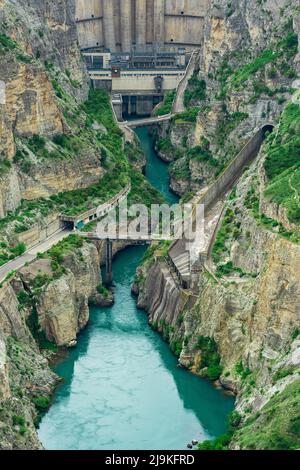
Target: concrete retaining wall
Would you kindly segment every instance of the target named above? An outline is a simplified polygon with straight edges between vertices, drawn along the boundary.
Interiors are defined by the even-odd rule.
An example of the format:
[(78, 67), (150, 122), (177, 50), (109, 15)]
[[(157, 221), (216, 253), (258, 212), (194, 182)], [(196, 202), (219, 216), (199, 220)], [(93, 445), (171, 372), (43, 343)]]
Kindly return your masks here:
[(37, 224), (33, 225), (31, 229), (30, 229), (25, 232), (18, 234), (18, 238), (19, 242), (25, 243), (26, 247), (29, 249), (39, 243), (45, 241), (49, 237), (58, 231), (61, 227), (60, 219), (58, 214), (54, 214), (56, 215), (51, 215), (46, 218), (45, 223), (41, 224)]
[[(233, 161), (232, 160), (214, 183), (208, 187), (207, 191), (202, 195), (199, 198), (195, 203), (204, 205), (205, 215), (213, 206), (219, 200), (231, 189), (242, 174), (245, 168), (255, 159), (259, 152), (265, 136), (265, 131), (273, 128), (273, 124), (266, 124), (256, 131), (252, 137), (235, 158)], [(172, 264), (177, 272), (176, 262), (173, 258), (179, 255), (181, 247), (185, 246), (181, 240), (177, 240), (171, 245), (169, 252), (169, 257)], [(205, 255), (203, 261), (199, 261), (196, 265), (202, 264), (205, 259)], [(193, 214), (193, 219), (195, 216), (195, 208)], [(180, 274), (179, 278), (182, 283)]]
[(255, 159), (259, 152), (264, 139), (265, 131), (268, 127), (273, 127), (273, 124), (267, 124), (256, 132), (236, 157), (229, 164), (218, 178), (199, 199), (196, 203), (205, 205), (205, 212), (207, 212), (216, 202), (219, 199), (231, 188), (241, 175), (244, 169)]

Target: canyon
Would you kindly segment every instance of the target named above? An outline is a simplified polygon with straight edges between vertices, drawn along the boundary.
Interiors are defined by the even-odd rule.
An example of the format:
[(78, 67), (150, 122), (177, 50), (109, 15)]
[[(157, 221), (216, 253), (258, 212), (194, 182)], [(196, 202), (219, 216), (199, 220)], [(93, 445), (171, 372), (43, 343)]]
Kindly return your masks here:
[[(300, 93), (299, 88), (300, 58), (299, 44), (300, 12), (297, 0), (233, 1), (97, 1), (66, 0), (58, 3), (35, 0), (1, 0), (0, 5), (0, 80), (6, 84), (6, 102), (0, 105), (0, 226), (1, 265), (27, 250), (26, 232), (42, 232), (62, 212), (74, 216), (110, 199), (131, 181), (130, 203), (185, 202), (203, 195), (225, 171), (254, 133), (265, 126), (267, 131), (259, 152), (221, 200), (223, 204), (209, 250), (194, 271), (193, 286), (184, 286), (173, 265), (169, 243), (153, 243), (144, 256), (138, 256), (131, 266), (124, 242), (114, 243), (114, 255), (124, 251), (115, 263), (118, 274), (115, 296), (106, 288), (99, 268), (105, 264), (104, 242), (92, 242), (74, 233), (1, 282), (0, 293), (0, 449), (35, 449), (79, 446), (77, 440), (59, 443), (49, 429), (61, 419), (69, 421), (60, 408), (70, 387), (68, 371), (94, 355), (89, 344), (105, 358), (100, 338), (113, 328), (118, 346), (118, 326), (127, 320), (122, 315), (122, 297), (129, 310), (128, 328), (135, 328), (138, 315), (144, 316), (138, 334), (152, 340), (143, 344), (145, 356), (154, 343), (161, 353), (162, 362), (151, 363), (166, 369), (160, 380), (167, 382), (168, 370), (173, 377), (179, 392), (195, 415), (175, 444), (171, 436), (162, 445), (184, 448), (199, 424), (199, 448), (209, 450), (299, 449), (300, 295), (300, 236), (299, 173)], [(134, 132), (117, 122), (106, 91), (89, 89), (89, 76), (80, 49), (101, 48), (120, 54), (157, 45), (169, 49), (185, 48), (187, 54), (197, 48), (194, 70), (184, 90), (184, 109), (167, 120)], [(220, 408), (220, 421), (208, 418), (210, 432), (201, 432), (205, 418), (200, 412), (201, 398), (209, 409), (215, 401)], [(136, 312), (129, 291), (131, 281), (138, 308), (146, 311), (152, 331), (146, 325), (144, 312)], [(208, 381), (237, 397), (227, 426), (226, 419), (234, 403)], [(186, 417), (172, 393), (174, 409), (168, 410), (170, 421), (176, 409), (184, 421)], [(130, 347), (131, 354), (116, 355), (121, 364), (135, 357), (136, 349)], [(118, 446), (118, 442), (107, 441), (100, 435), (101, 448)], [(168, 92), (154, 113), (168, 108)], [(140, 378), (138, 358), (131, 370)], [(91, 330), (99, 343), (88, 343)], [(66, 382), (55, 393), (61, 374)], [(117, 372), (110, 380), (122, 386)], [(187, 397), (189, 389), (193, 395), (192, 405)], [(94, 379), (101, 381), (105, 368)], [(120, 435), (123, 447), (130, 443)], [(81, 383), (76, 371), (72, 380)], [(168, 356), (167, 343), (175, 357)], [(121, 288), (126, 284), (126, 296)]]

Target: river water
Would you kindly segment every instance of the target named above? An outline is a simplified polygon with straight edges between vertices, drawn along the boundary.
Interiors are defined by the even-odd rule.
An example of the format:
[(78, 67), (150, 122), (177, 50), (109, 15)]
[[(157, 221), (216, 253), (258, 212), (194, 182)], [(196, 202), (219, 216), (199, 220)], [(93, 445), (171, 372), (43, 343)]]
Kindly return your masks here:
[[(135, 301), (130, 292), (136, 269), (142, 258), (146, 248), (140, 246), (130, 248), (118, 255), (113, 265), (115, 288), (115, 305), (111, 308), (90, 308), (90, 323), (79, 338), (78, 345), (55, 370), (65, 380), (57, 390), (53, 404), (40, 423), (39, 436), (46, 449), (86, 450), (159, 449), (166, 450), (185, 449), (188, 442), (195, 438), (200, 441), (220, 435), (226, 430), (227, 416), (233, 408), (234, 400), (212, 386), (210, 382), (192, 375), (187, 371), (177, 367), (177, 360), (159, 334), (150, 329), (145, 312), (137, 310)], [(176, 202), (178, 198), (168, 190), (168, 168), (156, 155), (146, 128), (136, 130), (147, 156), (146, 175), (150, 182), (162, 192), (170, 203)]]

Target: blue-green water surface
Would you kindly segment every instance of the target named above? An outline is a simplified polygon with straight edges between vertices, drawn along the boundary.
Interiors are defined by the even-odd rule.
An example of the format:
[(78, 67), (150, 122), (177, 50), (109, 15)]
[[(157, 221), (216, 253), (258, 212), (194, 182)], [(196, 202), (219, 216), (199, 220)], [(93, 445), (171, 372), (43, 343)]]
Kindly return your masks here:
[[(161, 337), (148, 326), (146, 313), (136, 309), (136, 300), (132, 297), (130, 289), (136, 270), (146, 249), (140, 246), (131, 248), (119, 254), (114, 262), (115, 304), (112, 308), (90, 308), (90, 324), (79, 337), (78, 345), (56, 369), (57, 373), (64, 378), (64, 382), (57, 390), (53, 404), (40, 423), (39, 436), (46, 449), (92, 450), (153, 449), (185, 449), (188, 442), (195, 438), (202, 440), (222, 434), (226, 429), (227, 416), (233, 407), (233, 399), (215, 388), (206, 380), (197, 377), (177, 366), (177, 360)], [(151, 148), (147, 132), (140, 128), (138, 134), (147, 153), (147, 177), (173, 202), (175, 197), (168, 189), (168, 175), (166, 165), (162, 162), (153, 164), (155, 155), (148, 153)]]

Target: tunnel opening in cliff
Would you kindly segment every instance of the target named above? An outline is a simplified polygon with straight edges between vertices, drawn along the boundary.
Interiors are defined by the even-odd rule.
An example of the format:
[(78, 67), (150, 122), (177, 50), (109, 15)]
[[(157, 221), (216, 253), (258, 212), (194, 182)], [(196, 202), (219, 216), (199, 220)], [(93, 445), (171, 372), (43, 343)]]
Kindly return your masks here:
[(270, 124), (267, 124), (263, 126), (261, 130), (262, 132), (262, 140), (264, 141), (270, 133), (272, 133), (274, 129), (274, 125)]

